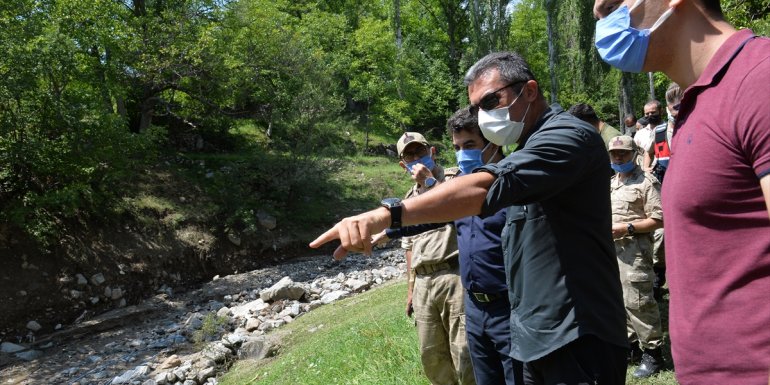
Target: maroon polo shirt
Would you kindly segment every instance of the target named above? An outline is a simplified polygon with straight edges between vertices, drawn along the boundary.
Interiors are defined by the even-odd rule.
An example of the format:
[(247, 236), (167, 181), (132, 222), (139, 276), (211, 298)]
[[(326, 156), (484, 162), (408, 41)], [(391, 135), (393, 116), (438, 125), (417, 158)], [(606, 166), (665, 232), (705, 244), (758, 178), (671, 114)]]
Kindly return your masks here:
[(743, 30), (730, 37), (719, 49), (697, 81), (684, 92), (672, 142), (672, 152), (662, 196), (665, 219), (667, 269), (670, 291), (670, 332), (676, 376), (680, 384), (767, 384), (770, 367), (770, 220), (758, 179), (770, 174), (770, 39), (757, 37), (749, 30)]

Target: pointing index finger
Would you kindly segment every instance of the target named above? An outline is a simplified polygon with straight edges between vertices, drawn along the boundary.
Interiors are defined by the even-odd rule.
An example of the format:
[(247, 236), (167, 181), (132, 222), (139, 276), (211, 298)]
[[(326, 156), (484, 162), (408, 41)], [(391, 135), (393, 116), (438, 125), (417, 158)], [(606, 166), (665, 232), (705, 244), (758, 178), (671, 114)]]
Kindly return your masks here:
[(308, 246), (312, 248), (317, 248), (324, 244), (336, 239), (340, 238), (339, 232), (337, 226), (335, 226), (328, 230), (313, 241)]

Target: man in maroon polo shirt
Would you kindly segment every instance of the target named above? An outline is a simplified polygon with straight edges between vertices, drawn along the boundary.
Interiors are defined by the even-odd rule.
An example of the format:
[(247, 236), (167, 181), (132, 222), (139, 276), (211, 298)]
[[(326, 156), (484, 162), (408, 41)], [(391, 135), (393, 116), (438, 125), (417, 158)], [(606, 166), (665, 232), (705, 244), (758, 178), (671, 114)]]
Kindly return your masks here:
[(719, 0), (595, 0), (594, 12), (598, 18), (596, 46), (605, 61), (626, 71), (662, 71), (685, 89), (674, 131), (671, 156), (663, 191), (663, 206), (666, 219), (666, 247), (670, 300), (670, 330), (676, 375), (681, 384), (767, 384), (770, 363), (770, 39), (754, 36), (750, 30), (738, 31), (723, 19)]

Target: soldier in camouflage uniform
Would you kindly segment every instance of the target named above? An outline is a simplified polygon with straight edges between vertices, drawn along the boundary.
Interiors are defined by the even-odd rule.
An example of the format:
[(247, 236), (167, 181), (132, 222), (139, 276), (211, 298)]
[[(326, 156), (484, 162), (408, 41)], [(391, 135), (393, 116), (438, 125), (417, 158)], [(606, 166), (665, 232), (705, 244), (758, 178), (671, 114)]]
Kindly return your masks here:
[(663, 335), (660, 314), (653, 292), (653, 283), (654, 277), (652, 252), (653, 248), (652, 232), (662, 226), (663, 220), (659, 188), (659, 182), (652, 176), (646, 173), (634, 162), (636, 147), (632, 138), (628, 136), (619, 136), (610, 140), (608, 148), (612, 167), (617, 173), (612, 177), (610, 185), (612, 206), (612, 233), (615, 245), (627, 316), (627, 329), (633, 352), (642, 349), (641, 363), (633, 375), (638, 378), (648, 377), (660, 370), (662, 366), (661, 346), (663, 342)]
[[(464, 291), (459, 273), (459, 256), (456, 231), (453, 223), (448, 223), (440, 228), (402, 239), (402, 246), (406, 251), (406, 260), (409, 277), (406, 315), (411, 316), (413, 311), (419, 340), (421, 360), (425, 374), (433, 385), (474, 385), (475, 381), (465, 332)], [(398, 141), (397, 148), (401, 166), (416, 183), (407, 193), (406, 198), (426, 193), (438, 185), (458, 174), (458, 168), (444, 169), (434, 161), (435, 148), (430, 146), (422, 134), (407, 131)]]

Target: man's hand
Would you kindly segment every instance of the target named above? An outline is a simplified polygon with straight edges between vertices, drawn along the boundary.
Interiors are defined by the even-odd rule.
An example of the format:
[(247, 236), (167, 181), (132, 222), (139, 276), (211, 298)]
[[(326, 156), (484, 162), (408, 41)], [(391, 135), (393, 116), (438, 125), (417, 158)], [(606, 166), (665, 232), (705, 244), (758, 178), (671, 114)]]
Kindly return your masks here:
[(407, 317), (411, 318), (414, 311), (412, 303), (412, 296), (410, 292), (408, 295), (406, 306), (406, 313)]
[(379, 246), (384, 244), (390, 240), (390, 239), (386, 234), (386, 230), (381, 231), (381, 232), (374, 235), (371, 240), (372, 245), (376, 245)]
[(335, 251), (333, 255), (335, 259), (339, 260), (344, 259), (348, 252), (361, 252), (367, 255), (371, 255), (372, 249), (372, 234), (382, 231), (389, 226), (391, 220), (389, 211), (382, 207), (377, 209), (366, 212), (356, 216), (345, 218), (339, 222), (332, 228), (328, 230), (309, 244), (310, 248), (317, 248), (324, 244), (336, 239), (340, 240), (341, 244)]
[(412, 167), (411, 174), (412, 179), (421, 186), (425, 187), (424, 186), (425, 180), (430, 177), (433, 177), (431, 170), (421, 163), (418, 163)]
[(628, 231), (628, 225), (624, 223), (613, 223), (612, 226), (612, 235), (613, 239), (617, 239), (627, 235)]

